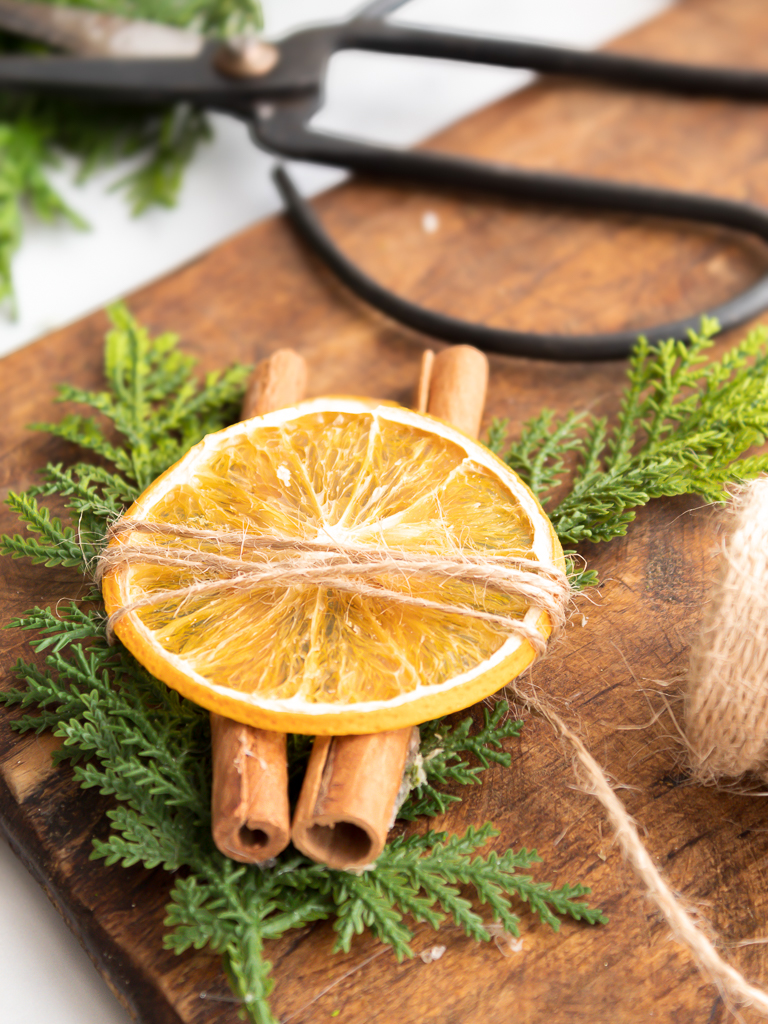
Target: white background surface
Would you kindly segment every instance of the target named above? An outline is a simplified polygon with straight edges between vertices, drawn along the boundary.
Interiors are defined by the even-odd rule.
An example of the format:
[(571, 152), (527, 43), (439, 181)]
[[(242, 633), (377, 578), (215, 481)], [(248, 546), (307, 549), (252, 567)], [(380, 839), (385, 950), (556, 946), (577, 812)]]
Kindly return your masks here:
[[(16, 323), (0, 317), (0, 356), (123, 295), (179, 265), (237, 231), (277, 210), (280, 205), (269, 175), (272, 158), (255, 150), (240, 123), (216, 116), (214, 142), (200, 152), (187, 178), (179, 205), (174, 211), (154, 211), (135, 221), (128, 216), (123, 199), (106, 189), (126, 171), (115, 168), (80, 188), (72, 183), (71, 168), (63, 167), (55, 179), (72, 205), (93, 225), (89, 232), (29, 223), (15, 269), (20, 312)], [(0, 839), (0, 1024), (127, 1024), (128, 1016), (118, 1005), (61, 919), (4, 842)], [(325, 128), (408, 146), (452, 121), (528, 82), (530, 75), (520, 71), (472, 67), (418, 59), (349, 53), (333, 58), (326, 106), (316, 121)], [(518, 36), (592, 48), (668, 6), (667, 0), (417, 0), (395, 19), (504, 36)], [(298, 26), (346, 16), (359, 5), (352, 0), (265, 0), (268, 35), (276, 38)], [(301, 166), (294, 169), (305, 190), (313, 193), (339, 180), (339, 171)]]

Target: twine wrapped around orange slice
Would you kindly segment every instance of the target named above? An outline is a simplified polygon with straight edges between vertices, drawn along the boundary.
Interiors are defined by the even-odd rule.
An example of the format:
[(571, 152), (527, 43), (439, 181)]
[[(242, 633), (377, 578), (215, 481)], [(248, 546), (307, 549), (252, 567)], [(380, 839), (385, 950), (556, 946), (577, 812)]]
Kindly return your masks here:
[(391, 405), (351, 399), (317, 399), (235, 425), (207, 438), (146, 490), (119, 525), (107, 555), (103, 594), (117, 634), (155, 675), (213, 712), (260, 728), (324, 735), (371, 733), (400, 728), (463, 708), (500, 688), (534, 660), (562, 609), (567, 588), (559, 544), (540, 506), (515, 474), (485, 448), (440, 421)]
[[(351, 399), (318, 399), (211, 434), (147, 489), (115, 530), (102, 587), (115, 632), (149, 669), (172, 687), (211, 710), (262, 728), (326, 735), (375, 732), (413, 724), (460, 709), (497, 690), (531, 662), (548, 633), (562, 580), (560, 547), (547, 518), (523, 483), (493, 454), (442, 423), (401, 408)], [(526, 599), (525, 586), (541, 592), (537, 605)]]

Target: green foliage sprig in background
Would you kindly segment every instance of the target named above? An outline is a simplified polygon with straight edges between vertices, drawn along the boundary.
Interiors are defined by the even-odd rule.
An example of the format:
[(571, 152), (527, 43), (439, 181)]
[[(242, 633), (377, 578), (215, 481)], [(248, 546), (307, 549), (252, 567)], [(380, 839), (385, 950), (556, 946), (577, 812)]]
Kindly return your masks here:
[[(627, 384), (615, 424), (580, 410), (559, 418), (546, 409), (525, 425), (520, 439), (509, 445), (504, 422), (493, 423), (489, 444), (529, 485), (542, 502), (565, 549), (584, 541), (607, 541), (625, 534), (638, 508), (659, 497), (696, 493), (711, 503), (727, 500), (727, 486), (768, 472), (768, 454), (745, 455), (752, 447), (762, 445), (768, 436), (768, 328), (758, 327), (717, 361), (708, 358), (719, 324), (705, 317), (699, 334), (692, 334), (687, 343), (669, 340), (654, 348), (641, 338), (630, 356)], [(582, 583), (595, 583), (594, 574), (585, 574)]]
[[(257, 1024), (275, 1024), (269, 1003), (272, 982), (265, 944), (290, 930), (321, 919), (333, 919), (337, 949), (348, 950), (356, 934), (367, 927), (402, 958), (413, 955), (410, 921), (436, 928), (448, 919), (477, 941), (489, 940), (488, 918), (517, 935), (520, 903), (556, 930), (562, 915), (594, 924), (605, 918), (582, 900), (590, 891), (579, 884), (554, 888), (527, 873), (539, 859), (535, 851), (482, 852), (498, 833), (489, 822), (460, 836), (428, 831), (391, 841), (373, 869), (358, 875), (330, 870), (290, 851), (265, 870), (238, 864), (221, 855), (210, 838), (210, 737), (207, 713), (150, 676), (121, 645), (108, 647), (99, 593), (91, 591), (83, 601), (30, 610), (11, 625), (27, 630), (43, 664), (22, 660), (15, 666), (20, 685), (0, 695), (0, 702), (21, 710), (13, 725), (21, 731), (52, 729), (65, 740), (57, 758), (72, 761), (78, 784), (114, 798), (109, 837), (95, 842), (93, 856), (108, 862), (177, 871), (168, 908), (166, 945), (177, 952), (207, 946), (221, 954), (228, 977), (248, 1019)], [(0, 538), (0, 552), (50, 566), (73, 566), (86, 572), (103, 545), (107, 526), (149, 482), (205, 434), (236, 418), (247, 370), (239, 366), (196, 383), (191, 360), (180, 353), (170, 334), (153, 339), (120, 307), (112, 312), (114, 328), (107, 336), (105, 359), (106, 390), (94, 392), (63, 386), (60, 398), (86, 405), (98, 415), (74, 415), (37, 427), (86, 449), (98, 461), (46, 466), (42, 485), (8, 500), (27, 530), (24, 534)], [(413, 790), (400, 815), (407, 819), (439, 813), (460, 797), (442, 786), (476, 784), (490, 763), (510, 764), (504, 743), (521, 729), (502, 700), (473, 734), (471, 719), (426, 724), (420, 762), (412, 771)], [(49, 496), (64, 500), (78, 531), (53, 517), (44, 503)], [(306, 743), (291, 744), (294, 769), (306, 755)]]
[[(81, 180), (97, 169), (129, 157), (138, 159), (138, 167), (115, 184), (124, 190), (132, 211), (137, 214), (154, 205), (171, 206), (176, 200), (185, 169), (200, 143), (211, 135), (205, 113), (182, 106), (161, 109), (108, 105), (30, 96), (0, 95), (0, 307), (15, 311), (11, 263), (21, 241), (25, 206), (44, 221), (64, 220), (83, 228), (83, 219), (69, 207), (51, 182), (50, 171), (64, 155), (76, 158)], [(67, 0), (69, 5), (131, 18), (145, 18), (181, 27), (191, 27), (211, 35), (223, 37), (259, 29), (262, 23), (260, 0)], [(20, 40), (0, 34), (0, 53), (18, 51)]]

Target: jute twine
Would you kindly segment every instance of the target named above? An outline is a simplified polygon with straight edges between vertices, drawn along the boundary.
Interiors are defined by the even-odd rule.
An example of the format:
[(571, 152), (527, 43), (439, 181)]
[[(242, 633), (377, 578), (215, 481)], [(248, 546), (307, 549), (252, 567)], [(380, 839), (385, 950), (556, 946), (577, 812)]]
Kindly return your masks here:
[[(700, 637), (693, 651), (685, 701), (686, 730), (695, 776), (701, 781), (712, 783), (753, 771), (768, 779), (768, 509), (768, 479), (762, 478), (745, 487), (735, 502), (733, 526)], [(652, 860), (629, 813), (617, 797), (606, 776), (580, 739), (544, 701), (534, 694), (526, 696), (571, 748), (586, 790), (599, 800), (616, 832), (620, 848), (678, 940), (686, 946), (697, 963), (731, 1005), (749, 1006), (768, 1016), (768, 993), (748, 982), (738, 970), (723, 960), (709, 937), (679, 896), (671, 890)]]
[(692, 765), (699, 781), (713, 784), (724, 778), (735, 779), (752, 772), (768, 781), (768, 478), (760, 478), (741, 489), (732, 503), (732, 525), (699, 638), (692, 651), (689, 677), (685, 700), (685, 721)]
[[(443, 602), (422, 597), (410, 591), (411, 582), (459, 583), (478, 589), (480, 598), (487, 593), (511, 597), (548, 613), (555, 635), (563, 629), (570, 588), (566, 574), (555, 567), (530, 559), (461, 551), (451, 554), (434, 554), (360, 545), (322, 537), (310, 540), (193, 528), (178, 524), (147, 523), (126, 517), (117, 521), (110, 530), (111, 539), (133, 534), (126, 542), (106, 547), (97, 564), (97, 578), (117, 569), (141, 564), (176, 569), (192, 581), (174, 588), (151, 592), (115, 610), (108, 620), (107, 634), (112, 637), (116, 621), (129, 612), (172, 602), (183, 603), (206, 595), (265, 586), (281, 588), (306, 586), (325, 587), (355, 595), (481, 620), (523, 637), (540, 655), (546, 647), (546, 638), (515, 615), (490, 612), (467, 603)], [(386, 583), (396, 579), (405, 585), (397, 590)], [(185, 540), (204, 547), (172, 543)]]

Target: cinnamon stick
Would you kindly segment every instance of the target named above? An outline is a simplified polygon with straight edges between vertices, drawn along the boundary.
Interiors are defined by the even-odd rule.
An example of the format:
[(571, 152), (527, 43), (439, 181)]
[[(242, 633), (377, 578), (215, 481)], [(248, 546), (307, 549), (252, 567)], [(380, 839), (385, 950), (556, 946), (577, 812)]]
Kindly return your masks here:
[[(292, 824), (292, 841), (299, 850), (312, 859), (336, 869), (359, 869), (375, 861), (382, 851), (396, 812), (396, 802), (415, 729), (407, 728), (383, 733), (342, 737), (319, 737), (315, 740)], [(441, 417), (473, 437), (478, 437), (487, 390), (488, 362), (482, 352), (469, 346), (456, 346), (445, 350), (435, 357), (431, 350), (424, 353), (416, 401), (417, 408), (423, 401), (429, 414)]]
[(426, 411), (476, 439), (479, 435), (488, 383), (488, 359), (482, 352), (472, 346), (456, 345), (441, 352), (434, 359), (431, 368)]
[(218, 849), (226, 856), (243, 863), (262, 863), (276, 857), (288, 844), (290, 838), (286, 736), (247, 726), (212, 712), (210, 716), (213, 753), (212, 812), (212, 835)]
[(396, 802), (411, 744), (418, 750), (418, 730), (410, 727), (401, 730), (372, 734), (315, 738), (292, 825), (293, 845), (312, 859), (336, 869), (361, 868), (374, 862), (382, 852), (387, 834), (393, 823)]
[[(228, 857), (244, 863), (261, 863), (277, 856), (288, 844), (290, 837), (290, 811), (288, 797), (288, 777), (285, 735), (256, 729), (211, 712), (213, 760), (212, 804), (212, 834), (218, 849)], [(245, 419), (295, 404), (303, 399), (306, 387), (307, 373), (305, 360), (293, 350), (282, 348), (258, 365), (251, 376), (242, 405), (241, 418)]]
[(292, 349), (284, 348), (277, 351), (256, 366), (248, 382), (241, 409), (242, 420), (292, 406), (303, 400), (307, 383), (307, 367), (305, 359)]
[(429, 349), (424, 351), (422, 357), (419, 376), (413, 401), (413, 405), (416, 411), (420, 413), (426, 413), (428, 408), (430, 386), (434, 364), (435, 353)]

